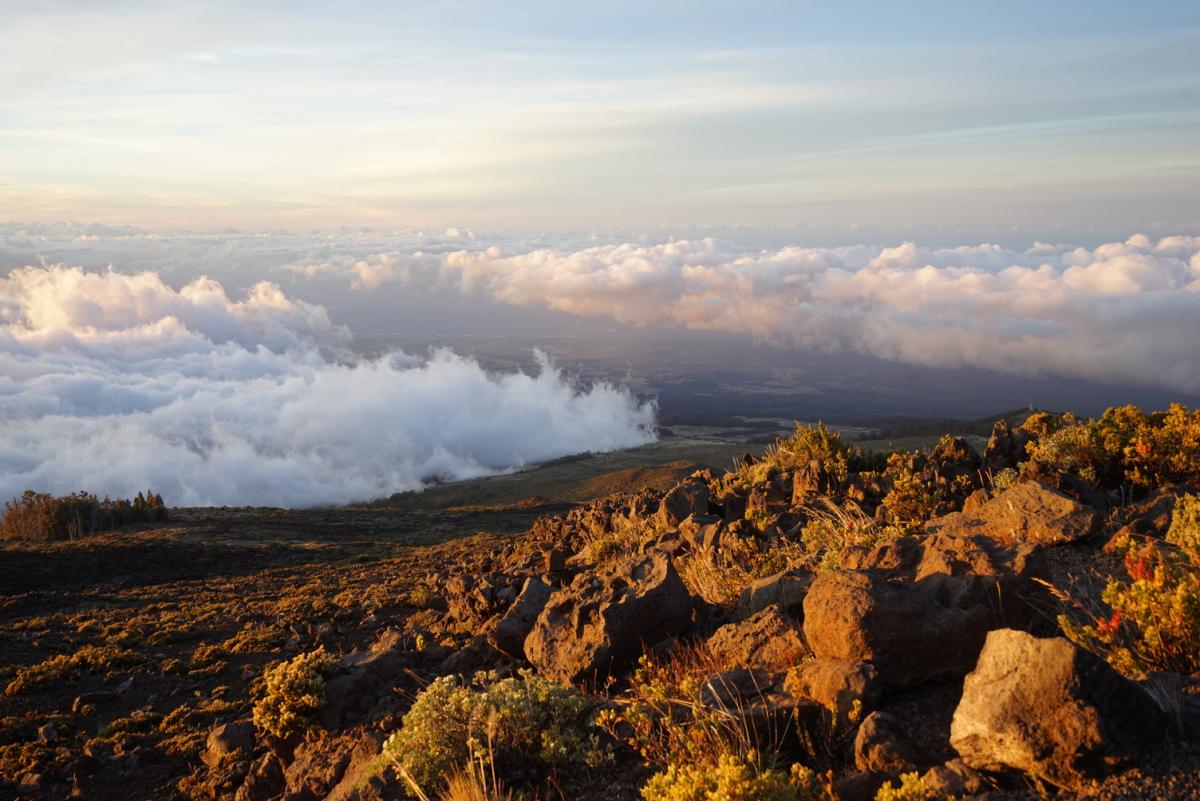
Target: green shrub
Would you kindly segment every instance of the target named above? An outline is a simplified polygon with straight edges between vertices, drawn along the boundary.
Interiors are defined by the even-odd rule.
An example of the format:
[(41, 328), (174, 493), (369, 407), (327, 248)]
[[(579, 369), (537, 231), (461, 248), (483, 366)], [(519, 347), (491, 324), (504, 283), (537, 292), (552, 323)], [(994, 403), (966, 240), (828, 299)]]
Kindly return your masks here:
[(81, 492), (58, 497), (26, 490), (20, 497), (6, 503), (0, 521), (0, 540), (52, 540), (73, 539), (97, 531), (116, 528), (134, 523), (166, 520), (168, 511), (160, 495), (151, 492), (139, 494), (132, 500), (106, 498), (99, 500), (93, 495)]
[(952, 798), (948, 798), (942, 794), (931, 789), (917, 772), (901, 774), (899, 786), (890, 782), (884, 784), (876, 793), (875, 801), (952, 801)]
[(608, 753), (600, 744), (598, 733), (586, 720), (594, 704), (577, 690), (549, 681), (526, 669), (514, 677), (501, 678), (493, 672), (480, 672), (469, 683), (456, 676), (439, 677), (422, 691), (403, 720), (401, 728), (387, 739), (373, 769), (376, 773), (391, 766), (422, 788), (444, 788), (448, 777), (477, 759), (489, 759), (501, 776), (530, 771), (539, 775), (562, 769), (568, 778), (607, 759)]
[(1165, 411), (1147, 413), (1133, 405), (1109, 408), (1098, 420), (1081, 420), (1069, 413), (1059, 415), (1043, 412), (1031, 416), (1023, 426), (1037, 438), (1027, 446), (1033, 461), (1062, 473), (1076, 475), (1105, 489), (1113, 489), (1125, 483), (1144, 489), (1179, 482), (1200, 482), (1200, 410), (1189, 410), (1181, 404), (1173, 404)]
[(918, 527), (937, 514), (945, 498), (945, 493), (937, 486), (936, 476), (918, 468), (919, 454), (893, 453), (888, 459), (884, 477), (890, 481), (890, 489), (883, 499), (891, 520), (906, 530)]
[(264, 672), (261, 696), (253, 707), (253, 722), (261, 730), (282, 739), (297, 731), (310, 728), (315, 724), (315, 714), (325, 702), (324, 689), (325, 678), (334, 670), (337, 661), (322, 647), (271, 667)]
[(730, 754), (720, 754), (714, 764), (672, 763), (663, 771), (653, 776), (643, 788), (642, 795), (645, 801), (814, 801), (828, 797), (815, 779), (813, 772), (798, 764), (793, 765), (790, 774), (780, 770), (759, 765), (758, 755), (753, 752), (744, 757)]
[(1102, 615), (1085, 624), (1065, 615), (1059, 617), (1060, 624), (1067, 636), (1077, 643), (1105, 657), (1117, 670), (1134, 677), (1153, 671), (1173, 671), (1187, 675), (1200, 672), (1200, 497), (1186, 496), (1178, 501), (1166, 539), (1166, 548), (1149, 540), (1139, 544), (1127, 538), (1116, 546), (1125, 551), (1125, 569), (1128, 579), (1109, 578), (1101, 599), (1111, 608), (1111, 615)]

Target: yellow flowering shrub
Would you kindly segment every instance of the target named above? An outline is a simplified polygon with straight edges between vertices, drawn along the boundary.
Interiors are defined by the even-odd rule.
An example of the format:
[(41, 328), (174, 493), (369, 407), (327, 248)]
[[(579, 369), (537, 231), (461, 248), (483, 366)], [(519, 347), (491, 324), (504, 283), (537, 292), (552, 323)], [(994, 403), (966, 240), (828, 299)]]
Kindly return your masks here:
[(336, 664), (336, 659), (326, 652), (323, 646), (313, 651), (305, 653), (269, 668), (264, 672), (261, 694), (253, 709), (253, 722), (260, 730), (284, 739), (293, 732), (312, 727), (314, 723), (314, 715), (324, 702), (324, 682)]
[(641, 791), (645, 801), (814, 801), (828, 797), (812, 771), (798, 764), (793, 765), (790, 772), (759, 766), (756, 752), (751, 752), (744, 757), (733, 754), (720, 754), (714, 765), (706, 764), (673, 763), (650, 779)]
[(541, 772), (564, 768), (576, 773), (604, 762), (609, 755), (599, 742), (598, 732), (587, 723), (593, 703), (576, 689), (556, 683), (523, 669), (517, 676), (501, 678), (494, 672), (480, 672), (470, 682), (451, 675), (434, 680), (417, 697), (398, 730), (387, 739), (371, 771), (378, 773), (392, 766), (421, 788), (444, 787), (448, 776), (477, 759), (487, 759), (502, 776), (515, 770)]
[(917, 772), (901, 774), (899, 785), (889, 782), (884, 784), (876, 793), (875, 801), (952, 801), (953, 797), (948, 797), (930, 788)]

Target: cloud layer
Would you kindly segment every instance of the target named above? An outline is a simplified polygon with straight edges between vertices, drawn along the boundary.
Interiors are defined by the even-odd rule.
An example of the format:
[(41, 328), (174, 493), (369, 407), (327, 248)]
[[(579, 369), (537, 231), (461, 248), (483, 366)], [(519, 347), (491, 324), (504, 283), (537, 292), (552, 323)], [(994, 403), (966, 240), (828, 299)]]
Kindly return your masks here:
[(479, 247), (438, 254), (383, 252), (348, 260), (293, 266), (306, 276), (332, 272), (346, 276), (356, 288), (374, 288), (392, 280), (408, 287), (452, 285), (467, 293), (481, 292), (500, 303), (550, 308), (575, 315), (607, 317), (626, 325), (653, 325), (742, 334), (811, 348), (862, 353), (913, 364), (944, 367), (973, 366), (1020, 374), (1050, 374), (1200, 393), (1200, 237), (1134, 238), (1089, 249), (1039, 244), (1021, 252), (987, 244), (949, 248), (924, 248), (911, 243), (885, 248), (874, 247), (747, 249), (716, 239), (647, 244), (623, 243), (579, 249)]
[(101, 494), (128, 495), (151, 484), (175, 505), (230, 504), (308, 506), (364, 500), (419, 487), (428, 480), (480, 476), (567, 454), (635, 446), (653, 439), (653, 409), (612, 384), (577, 388), (543, 358), (538, 374), (488, 374), (475, 362), (442, 350), (423, 360), (397, 352), (379, 360), (357, 361), (347, 349), (350, 331), (332, 322), (324, 308), (288, 297), (278, 286), (262, 281), (232, 300), (218, 282), (202, 277), (175, 291), (155, 273), (93, 272), (78, 268), (55, 266), (19, 268), (0, 280), (0, 426), (0, 497), (12, 497), (27, 488), (58, 493), (81, 489)]

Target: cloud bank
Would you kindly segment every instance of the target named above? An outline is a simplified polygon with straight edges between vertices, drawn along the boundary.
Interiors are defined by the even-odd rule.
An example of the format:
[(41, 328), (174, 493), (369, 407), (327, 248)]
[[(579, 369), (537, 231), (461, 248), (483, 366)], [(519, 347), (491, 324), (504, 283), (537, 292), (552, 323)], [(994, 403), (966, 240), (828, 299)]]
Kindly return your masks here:
[(95, 272), (73, 267), (21, 267), (0, 280), (0, 478), (0, 498), (11, 497), (28, 488), (58, 493), (76, 490), (126, 496), (151, 485), (174, 505), (271, 505), (300, 507), (364, 500), (419, 487), (430, 479), (456, 479), (485, 475), (568, 454), (634, 446), (653, 440), (653, 406), (638, 403), (625, 389), (607, 383), (578, 388), (543, 358), (537, 374), (489, 374), (475, 362), (442, 350), (423, 360), (399, 352), (377, 360), (357, 360), (346, 347), (352, 336), (319, 306), (293, 299), (272, 283), (261, 282), (232, 300), (219, 282), (203, 277), (175, 290), (154, 273)]
[(947, 248), (923, 248), (909, 242), (896, 247), (784, 248), (754, 251), (714, 239), (647, 244), (623, 243), (577, 249), (484, 247), (443, 253), (385, 252), (289, 268), (300, 274), (340, 273), (357, 288), (375, 288), (392, 280), (408, 287), (452, 285), (467, 293), (480, 292), (500, 303), (556, 309), (573, 315), (606, 317), (627, 325), (649, 325), (734, 333), (830, 351), (855, 352), (918, 365), (944, 367), (972, 366), (1019, 374), (1052, 374), (1200, 393), (1200, 237), (1134, 238), (1089, 249), (1041, 244), (1022, 251), (987, 244)]

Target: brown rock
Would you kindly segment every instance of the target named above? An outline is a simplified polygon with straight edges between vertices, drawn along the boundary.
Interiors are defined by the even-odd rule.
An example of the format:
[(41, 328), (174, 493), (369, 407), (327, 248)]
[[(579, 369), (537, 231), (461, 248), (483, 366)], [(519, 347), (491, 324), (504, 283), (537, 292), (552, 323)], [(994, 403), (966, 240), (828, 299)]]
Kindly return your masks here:
[(249, 720), (242, 720), (222, 724), (213, 729), (209, 734), (202, 760), (211, 770), (221, 763), (248, 753), (253, 749), (255, 741), (255, 728)]
[(927, 532), (966, 535), (981, 534), (1011, 545), (1026, 544), (1042, 547), (1075, 542), (1093, 535), (1101, 528), (1103, 518), (1097, 511), (1056, 490), (1034, 481), (1022, 481), (982, 505), (971, 514), (953, 513), (931, 520), (926, 527)]
[(238, 789), (235, 796), (235, 801), (266, 801), (279, 795), (285, 787), (282, 767), (277, 757), (273, 753), (268, 753), (253, 762), (242, 784)]
[(319, 721), (326, 729), (335, 729), (354, 715), (373, 706), (378, 694), (391, 688), (397, 675), (410, 665), (411, 659), (400, 631), (390, 628), (382, 634), (369, 650), (349, 653), (339, 658), (337, 671), (327, 679), (324, 686), (325, 702), (318, 712)]
[(553, 588), (536, 577), (531, 577), (526, 580), (520, 593), (488, 635), (490, 639), (497, 649), (517, 659), (524, 659), (524, 641), (553, 593)]
[(882, 575), (872, 572), (831, 571), (816, 577), (804, 601), (804, 632), (808, 644), (818, 658), (872, 662), (886, 688), (903, 689), (933, 679), (960, 676), (971, 669), (988, 630), (998, 623), (994, 611), (982, 605), (965, 608), (945, 605), (938, 594), (926, 592), (917, 587), (887, 581)]
[(699, 516), (707, 515), (709, 500), (707, 483), (698, 477), (690, 477), (674, 487), (663, 497), (656, 515), (656, 521), (663, 530), (676, 527), (685, 519), (692, 515)]
[(954, 714), (950, 742), (970, 767), (992, 771), (1010, 769), (1031, 773), (1064, 787), (1077, 788), (1136, 758), (1142, 748), (1161, 741), (1167, 725), (1164, 715), (1144, 689), (1119, 675), (1103, 661), (1062, 638), (1039, 639), (1023, 632), (1007, 629), (990, 632), (975, 669), (966, 677), (962, 698)]
[(785, 688), (799, 695), (810, 698), (835, 714), (839, 722), (853, 722), (870, 713), (880, 701), (882, 689), (878, 674), (873, 666), (866, 662), (827, 658), (804, 661), (789, 672)]
[(855, 764), (858, 770), (896, 775), (917, 770), (924, 757), (914, 744), (909, 741), (903, 731), (900, 722), (886, 712), (874, 711), (864, 720), (856, 735), (854, 744)]
[(645, 647), (684, 630), (690, 625), (693, 601), (666, 554), (656, 551), (618, 565), (601, 575), (581, 574), (566, 588), (555, 593), (543, 610), (525, 641), (525, 656), (545, 675), (562, 681), (579, 682), (598, 680), (637, 657)]
[(802, 614), (802, 606), (805, 595), (814, 578), (813, 573), (797, 570), (786, 570), (751, 582), (741, 593), (736, 603), (734, 614), (736, 619), (745, 619), (770, 606), (776, 605), (794, 614)]
[(798, 622), (783, 612), (779, 606), (774, 605), (758, 612), (744, 621), (727, 624), (718, 629), (707, 642), (709, 649), (724, 665), (735, 666), (786, 669), (798, 663), (808, 652)]

